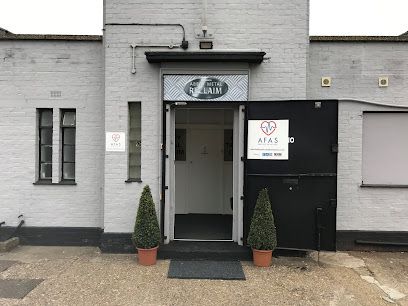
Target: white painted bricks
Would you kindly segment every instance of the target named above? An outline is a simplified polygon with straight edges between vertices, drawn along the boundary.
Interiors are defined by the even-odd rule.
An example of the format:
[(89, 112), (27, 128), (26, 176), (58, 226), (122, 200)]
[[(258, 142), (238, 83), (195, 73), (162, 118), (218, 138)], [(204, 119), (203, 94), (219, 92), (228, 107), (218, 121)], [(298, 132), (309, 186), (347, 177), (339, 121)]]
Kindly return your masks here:
[[(127, 131), (127, 102), (132, 101), (142, 101), (142, 183), (123, 183), (127, 178), (127, 153), (105, 153), (105, 165), (104, 222), (105, 232), (130, 232), (133, 228), (139, 196), (144, 185), (150, 184), (158, 212), (160, 199), (161, 155), (160, 149), (161, 139), (161, 114), (162, 106), (161, 95), (160, 64), (148, 64), (144, 55), (147, 48), (136, 48), (136, 75), (131, 74), (131, 44), (180, 44), (182, 36), (180, 27), (112, 26), (107, 25), (105, 31), (105, 131)], [(261, 1), (256, 3), (244, 0), (215, 1), (209, 0), (208, 5), (207, 23), (209, 31), (214, 32), (214, 49), (234, 50), (241, 49), (259, 49), (267, 53), (265, 62), (258, 65), (250, 65), (250, 98), (255, 100), (270, 99), (304, 99), (306, 95), (306, 65), (308, 46), (308, 2), (303, 0), (287, 1)], [(201, 29), (202, 7), (200, 1), (191, 0), (163, 1), (112, 0), (105, 3), (105, 23), (181, 23), (186, 29), (186, 38), (189, 42), (189, 51), (197, 50), (199, 43), (195, 38), (195, 32)], [(195, 72), (205, 71), (209, 73), (224, 69), (231, 69), (231, 65), (216, 64), (218, 65), (202, 65)], [(171, 65), (172, 70), (181, 72), (200, 65), (181, 65)]]
[[(24, 214), (26, 226), (102, 227), (102, 209), (103, 155), (104, 142), (103, 133), (103, 79), (102, 42), (26, 41), (0, 41), (0, 138), (2, 145), (0, 152), (0, 221), (6, 221), (6, 226), (16, 226), (18, 214)], [(59, 163), (59, 108), (75, 108), (77, 113), (76, 148), (76, 186), (40, 185), (33, 185), (37, 177), (38, 165), (37, 156), (37, 121), (36, 108), (54, 108), (54, 119), (53, 182), (58, 182), (60, 174)], [(62, 97), (55, 99), (49, 97), (52, 90), (62, 91)]]
[[(250, 70), (250, 100), (258, 100), (346, 98), (407, 105), (408, 55), (405, 43), (363, 43), (313, 42), (308, 50), (308, 1), (260, 1), (256, 3), (244, 0), (210, 1), (208, 3), (207, 29), (214, 34), (214, 49), (259, 49), (266, 52), (265, 61), (258, 65), (148, 64), (144, 55), (146, 48), (137, 48), (136, 75), (131, 74), (131, 44), (180, 44), (182, 36), (180, 27), (106, 26), (103, 44), (99, 42), (31, 41), (0, 41), (0, 139), (2, 143), (0, 170), (0, 220), (12, 226), (17, 224), (17, 215), (24, 213), (27, 226), (105, 227), (105, 232), (132, 232), (140, 193), (145, 184), (150, 184), (158, 211), (160, 202), (161, 154), (161, 69), (170, 69), (174, 72), (192, 71), (209, 73), (230, 70)], [(408, 193), (407, 189), (361, 188), (362, 112), (366, 110), (388, 110), (392, 109), (340, 101), (339, 113), (338, 213), (337, 229), (344, 230), (408, 231)], [(54, 129), (53, 182), (59, 182), (59, 108), (76, 108), (77, 114), (76, 186), (33, 186), (37, 171), (36, 108), (54, 108)], [(202, 14), (200, 1), (186, 0), (171, 1), (153, 0), (106, 0), (105, 21), (109, 23), (125, 22), (154, 23), (180, 23), (184, 25), (190, 51), (199, 49), (194, 33), (200, 30)], [(127, 153), (104, 152), (104, 132), (128, 132), (128, 103), (132, 101), (141, 101), (142, 108), (142, 183), (127, 183)], [(378, 88), (379, 76), (388, 76), (390, 84), (387, 88)], [(332, 77), (332, 87), (321, 88), (321, 76)], [(62, 97), (50, 99), (50, 91), (62, 91)]]
[[(310, 55), (308, 81), (308, 99), (331, 99), (346, 98), (339, 105), (339, 120), (338, 189), (337, 230), (397, 231), (408, 231), (408, 188), (364, 188), (360, 187), (362, 180), (362, 111), (406, 111), (407, 109), (374, 106), (352, 102), (347, 102), (347, 99), (357, 99), (388, 104), (408, 105), (408, 45), (404, 43), (326, 43), (312, 42), (310, 48)], [(319, 79), (323, 76), (332, 76), (332, 85), (329, 89), (321, 87)], [(378, 76), (389, 76), (390, 84), (388, 88), (379, 88), (378, 83)]]

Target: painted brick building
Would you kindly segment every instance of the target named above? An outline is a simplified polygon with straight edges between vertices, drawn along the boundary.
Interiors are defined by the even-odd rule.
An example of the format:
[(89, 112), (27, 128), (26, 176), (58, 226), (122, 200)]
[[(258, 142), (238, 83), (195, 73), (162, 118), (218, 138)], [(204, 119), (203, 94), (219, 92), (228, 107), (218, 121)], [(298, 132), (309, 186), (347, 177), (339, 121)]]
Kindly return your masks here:
[[(130, 239), (140, 194), (146, 183), (151, 187), (161, 225), (164, 243), (180, 240), (230, 241), (245, 246), (248, 225), (258, 184), (270, 188), (272, 205), (281, 228), (280, 248), (320, 249), (317, 233), (322, 229), (323, 249), (338, 249), (386, 247), (405, 247), (408, 240), (407, 141), (403, 136), (408, 130), (408, 79), (407, 36), (385, 37), (308, 37), (309, 10), (307, 1), (264, 1), (255, 5), (242, 0), (224, 2), (191, 0), (171, 2), (135, 0), (107, 0), (104, 6), (104, 36), (34, 35), (13, 34), (0, 28), (0, 137), (3, 149), (1, 153), (0, 220), (6, 223), (0, 230), (12, 231), (24, 217), (25, 222), (20, 231), (23, 243), (40, 244), (101, 245), (102, 250), (127, 251), (132, 249)], [(250, 158), (248, 143), (251, 136), (250, 120), (272, 124), (286, 119), (293, 142), (282, 147), (289, 154), (287, 159), (271, 158), (268, 152), (258, 158)], [(306, 104), (323, 115), (326, 105), (332, 105), (330, 133), (325, 144), (322, 135), (301, 134), (308, 129), (297, 126)], [(316, 147), (331, 148), (326, 153), (331, 169), (313, 167), (321, 158), (320, 152), (309, 156), (300, 145), (307, 136)], [(331, 179), (320, 199), (315, 198), (326, 183), (315, 181), (307, 185), (315, 177)], [(327, 122), (311, 112), (307, 122)], [(302, 227), (291, 230), (289, 224), (306, 219)], [(300, 230), (306, 232), (305, 244), (296, 240)], [(295, 169), (298, 164), (310, 164), (310, 170)], [(254, 176), (263, 177), (261, 182), (251, 181)], [(280, 193), (280, 189), (290, 190), (292, 194)], [(201, 230), (193, 228), (193, 224), (202, 224)], [(298, 198), (306, 200), (302, 208)], [(322, 124), (316, 131), (327, 130)], [(215, 98), (213, 90), (222, 95)], [(197, 89), (201, 81), (205, 88)], [(191, 95), (184, 89), (189, 86)]]

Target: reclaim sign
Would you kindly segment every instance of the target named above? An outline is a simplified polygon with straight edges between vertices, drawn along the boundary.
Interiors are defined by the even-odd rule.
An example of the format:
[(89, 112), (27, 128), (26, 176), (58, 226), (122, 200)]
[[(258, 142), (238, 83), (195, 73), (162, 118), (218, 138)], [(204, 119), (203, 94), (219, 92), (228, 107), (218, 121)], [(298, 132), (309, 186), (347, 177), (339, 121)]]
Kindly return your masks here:
[(214, 99), (222, 96), (227, 93), (228, 89), (228, 85), (223, 81), (216, 78), (208, 77), (202, 77), (193, 80), (187, 83), (184, 89), (185, 93), (192, 97), (200, 99)]

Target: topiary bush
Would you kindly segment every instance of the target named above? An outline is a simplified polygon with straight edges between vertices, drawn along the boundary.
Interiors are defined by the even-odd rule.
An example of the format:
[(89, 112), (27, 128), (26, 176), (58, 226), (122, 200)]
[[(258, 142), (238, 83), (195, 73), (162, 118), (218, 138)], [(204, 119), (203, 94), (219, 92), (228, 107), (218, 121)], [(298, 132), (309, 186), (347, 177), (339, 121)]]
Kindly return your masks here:
[(134, 230), (132, 237), (134, 243), (137, 248), (147, 249), (157, 247), (160, 241), (160, 230), (155, 209), (155, 205), (152, 198), (150, 188), (147, 184), (143, 190), (140, 200), (135, 223)]
[(250, 229), (247, 242), (253, 249), (262, 250), (274, 250), (277, 244), (276, 230), (274, 222), (274, 219), (268, 194), (268, 190), (265, 188), (259, 192), (254, 211), (251, 222)]

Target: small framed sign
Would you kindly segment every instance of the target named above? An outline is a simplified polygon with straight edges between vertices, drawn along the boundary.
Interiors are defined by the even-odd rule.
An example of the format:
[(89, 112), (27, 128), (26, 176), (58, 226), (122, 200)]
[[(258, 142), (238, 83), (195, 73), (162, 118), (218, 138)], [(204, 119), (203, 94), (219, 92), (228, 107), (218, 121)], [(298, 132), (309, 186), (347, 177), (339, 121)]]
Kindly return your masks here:
[(115, 152), (125, 152), (126, 146), (125, 132), (106, 132), (106, 151)]
[(247, 157), (248, 159), (267, 160), (288, 160), (289, 152), (288, 154), (289, 145), (288, 147), (289, 139), (289, 120), (280, 120), (267, 119), (263, 120), (248, 120), (248, 144)]

